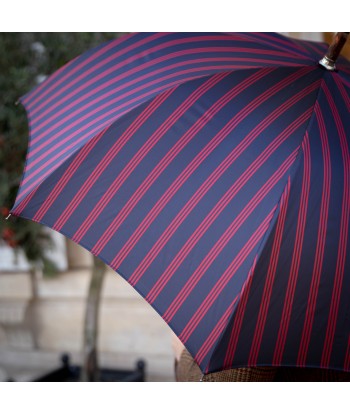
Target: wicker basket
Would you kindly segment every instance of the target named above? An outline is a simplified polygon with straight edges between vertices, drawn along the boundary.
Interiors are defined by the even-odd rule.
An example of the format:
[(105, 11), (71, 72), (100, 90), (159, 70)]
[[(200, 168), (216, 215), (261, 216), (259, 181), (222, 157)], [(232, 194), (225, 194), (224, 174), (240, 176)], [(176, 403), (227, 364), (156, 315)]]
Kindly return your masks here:
[(295, 368), (281, 367), (277, 368), (271, 367), (257, 367), (237, 368), (208, 374), (203, 376), (202, 372), (186, 348), (182, 353), (179, 361), (175, 366), (176, 380), (180, 382), (196, 382), (200, 381), (209, 382), (270, 382), (274, 381), (279, 382), (350, 382), (350, 373), (333, 370), (306, 368)]
[(188, 351), (185, 349), (182, 353), (179, 361), (175, 366), (176, 380), (180, 382), (196, 382), (200, 381), (209, 382), (270, 382), (274, 380), (277, 370), (276, 368), (270, 367), (260, 367), (238, 368), (208, 374), (203, 376), (202, 372)]
[(211, 382), (271, 382), (274, 380), (277, 369), (270, 367), (246, 367), (242, 368), (237, 368), (209, 374), (203, 377), (202, 381)]

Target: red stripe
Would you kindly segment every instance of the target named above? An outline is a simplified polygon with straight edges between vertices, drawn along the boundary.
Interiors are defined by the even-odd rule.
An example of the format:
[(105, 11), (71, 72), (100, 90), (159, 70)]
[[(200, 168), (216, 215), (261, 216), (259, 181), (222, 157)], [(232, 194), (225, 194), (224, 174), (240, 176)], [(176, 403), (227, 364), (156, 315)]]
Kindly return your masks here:
[[(173, 196), (193, 172), (200, 164), (226, 136), (218, 133), (192, 161), (175, 181), (167, 190), (154, 206), (143, 220), (129, 239), (124, 245), (122, 249), (110, 264), (115, 269), (119, 267), (122, 262), (140, 239), (144, 233)], [(150, 187), (158, 175), (154, 176), (152, 172), (144, 181), (139, 189), (124, 207), (101, 237), (94, 247), (92, 252), (97, 255), (104, 247), (113, 236), (125, 218), (131, 211)], [(281, 114), (296, 102), (313, 89), (315, 89), (315, 85), (311, 85), (287, 101), (274, 111), (248, 135), (246, 139), (257, 135)], [(221, 169), (224, 165), (228, 168), (230, 164), (226, 164), (226, 159), (221, 164)], [(208, 115), (204, 113), (204, 118), (208, 119)]]
[[(63, 119), (56, 124), (47, 129), (37, 137), (32, 139), (31, 146), (39, 139), (44, 142), (34, 149), (29, 151), (28, 157), (34, 158), (32, 157), (45, 148), (49, 147), (49, 149), (29, 163), (26, 168), (26, 172), (34, 167), (53, 152), (64, 146), (64, 150), (71, 148), (66, 146), (66, 143), (70, 142), (75, 137), (74, 132), (51, 147), (50, 144), (55, 141), (66, 132), (72, 129), (76, 125), (89, 118), (96, 112), (100, 112), (103, 107), (110, 106), (115, 100), (115, 99), (106, 103), (73, 122), (68, 125), (49, 138), (46, 138), (52, 130), (56, 130), (61, 125), (67, 123), (67, 120), (77, 112), (84, 111), (85, 107), (81, 107), (76, 111), (70, 113), (70, 117)], [(166, 79), (170, 79), (182, 72), (196, 72), (197, 68), (185, 71), (180, 71), (173, 75), (173, 73), (162, 78), (158, 78), (150, 83), (156, 84)], [(126, 95), (133, 94), (136, 90), (126, 92)], [(121, 94), (116, 100), (119, 101), (125, 96)], [(138, 90), (143, 88), (146, 89), (145, 84), (141, 87), (137, 87)], [(208, 61), (219, 60), (215, 58), (210, 58)], [(226, 65), (221, 67), (223, 69), (230, 68)], [(86, 127), (80, 129), (79, 132), (86, 130)], [(87, 104), (88, 106), (92, 105), (93, 101), (92, 101)], [(58, 154), (62, 155), (66, 151), (62, 151)], [(87, 124), (90, 125), (94, 125), (95, 119), (94, 122)], [(113, 93), (116, 91), (114, 91), (106, 93), (108, 94)], [(112, 111), (117, 112), (117, 108)], [(213, 69), (212, 68), (208, 67), (208, 69)], [(148, 87), (151, 84), (147, 84)], [(63, 109), (67, 111), (67, 108)]]
[[(94, 94), (101, 86), (81, 97), (61, 110), (55, 113), (54, 116), (48, 119), (38, 126), (33, 126), (35, 120), (31, 110), (31, 136), (39, 129), (43, 128), (55, 118), (65, 112), (69, 113), (69, 115), (48, 128), (31, 140), (31, 148), (39, 141), (44, 141), (39, 146), (29, 152), (31, 157), (44, 148), (48, 147), (51, 143), (68, 131), (83, 121), (92, 117), (96, 112), (100, 112), (104, 108), (109, 106), (113, 103), (116, 104), (124, 98), (135, 93), (146, 89), (152, 85), (157, 84), (162, 81), (176, 77), (183, 74), (207, 70), (222, 69), (232, 69), (232, 65), (221, 65), (219, 66), (211, 66), (199, 68), (193, 68), (186, 70), (176, 72), (149, 82), (123, 94), (101, 105), (94, 110), (90, 111), (86, 114), (51, 136), (47, 138), (50, 133), (56, 130), (63, 124), (67, 124), (67, 121), (82, 112), (121, 89), (125, 89), (128, 84), (124, 84), (117, 88), (109, 91), (101, 96), (94, 99), (82, 106), (77, 105), (89, 96)], [(46, 157), (72, 139), (72, 134), (71, 134), (52, 147), (34, 160), (26, 166), (26, 171), (31, 169)], [(228, 58), (224, 60), (230, 60), (240, 62), (248, 61), (252, 63), (254, 61), (263, 63), (264, 62), (269, 63), (269, 61), (258, 59), (232, 58)], [(145, 75), (141, 78), (152, 76), (157, 72), (163, 72), (170, 68), (162, 68), (151, 74)], [(128, 102), (114, 109), (114, 113), (124, 106), (130, 104)], [(139, 78), (128, 83), (139, 83)], [(75, 106), (79, 107), (74, 111), (70, 110)], [(116, 78), (107, 82), (111, 83), (115, 82)], [(87, 130), (80, 128), (80, 131)], [(50, 106), (49, 111), (53, 110)], [(180, 64), (175, 64), (174, 67)]]
[[(133, 285), (140, 279), (150, 263), (159, 253), (169, 239), (177, 229), (178, 227), (196, 205), (200, 199), (204, 196), (206, 191), (213, 185), (220, 176), (234, 161), (237, 157), (241, 155), (246, 148), (250, 145), (254, 138), (254, 133), (258, 134), (258, 130), (262, 126), (258, 126), (256, 131), (255, 129), (245, 138), (208, 178), (191, 198), (168, 227), (151, 250), (139, 265), (129, 280), (129, 283)], [(245, 117), (258, 106), (258, 99), (256, 99), (246, 107), (224, 127), (228, 129), (230, 133), (239, 123), (239, 121)], [(219, 134), (223, 134), (222, 130)]]
[[(19, 216), (22, 213), (24, 209), (36, 193), (38, 189), (35, 189), (24, 198), (13, 211), (11, 211), (9, 212), (15, 216)], [(18, 197), (17, 198), (18, 200)]]
[[(201, 63), (224, 62), (237, 62), (237, 58), (222, 58), (214, 57), (210, 58), (194, 59), (189, 61), (172, 64), (153, 71), (128, 82), (123, 83), (117, 87), (112, 89), (95, 99), (89, 101), (83, 106), (79, 106), (80, 102), (84, 102), (90, 96), (96, 94), (102, 87), (100, 86), (81, 97), (59, 111), (51, 117), (31, 130), (33, 135), (37, 130), (42, 129), (54, 119), (63, 113), (67, 112), (69, 116), (62, 119), (50, 127), (46, 129), (39, 135), (33, 139), (34, 143), (40, 140), (53, 130), (65, 123), (71, 118), (103, 100), (111, 95), (114, 95), (118, 92), (125, 89), (134, 84), (139, 84), (143, 79), (152, 78), (157, 75), (179, 67), (183, 67), (195, 63)], [(138, 90), (134, 89), (122, 95), (118, 95), (118, 99), (116, 102), (120, 101), (125, 97), (134, 93), (141, 89), (163, 80), (170, 79), (178, 75), (187, 72), (176, 71), (162, 78), (158, 77), (147, 84), (140, 86)], [(45, 146), (47, 139), (41, 144), (30, 154), (33, 155)], [(114, 78), (104, 85), (106, 87), (117, 82), (117, 78)], [(191, 68), (194, 72), (202, 70), (203, 67)], [(70, 110), (75, 107), (75, 111)]]
[(337, 65), (339, 69), (339, 70), (343, 71), (348, 74), (350, 74), (350, 68), (346, 65), (340, 64), (338, 65)]
[[(55, 72), (50, 75), (49, 78), (44, 79), (44, 81), (39, 84), (32, 90), (20, 98), (20, 102), (24, 105), (31, 105), (31, 101), (37, 96), (41, 97), (40, 92), (44, 89), (45, 89), (42, 94), (42, 95), (46, 95), (46, 91), (47, 85), (53, 81), (60, 76), (63, 71), (70, 66), (74, 65), (74, 63), (78, 60), (79, 56), (80, 55), (78, 55), (62, 66), (55, 70)], [(70, 73), (67, 75), (70, 76)], [(51, 91), (52, 87), (50, 87)]]
[(327, 45), (323, 43), (319, 43), (315, 41), (309, 41), (307, 44), (307, 48), (316, 53), (318, 57), (321, 53), (322, 54), (326, 53), (328, 47)]
[(222, 73), (210, 78), (188, 97), (158, 128), (129, 162), (123, 170), (113, 182), (107, 191), (99, 202), (90, 213), (86, 220), (81, 225), (74, 236), (74, 240), (79, 241), (85, 234), (91, 225), (127, 179), (142, 160), (154, 146), (177, 121), (198, 99), (217, 83), (227, 75)]
[(241, 329), (244, 315), (249, 295), (253, 277), (257, 261), (257, 255), (254, 260), (251, 268), (249, 272), (248, 277), (242, 287), (240, 294), (240, 299), (234, 318), (233, 324), (229, 341), (226, 351), (224, 362), (223, 369), (230, 368), (232, 364), (236, 350)]
[[(74, 74), (79, 70), (83, 69), (86, 65), (97, 58), (104, 53), (136, 34), (130, 34), (123, 37), (108, 44), (104, 47), (72, 69), (55, 83), (48, 87), (48, 82), (44, 82), (29, 95), (22, 100), (27, 105), (34, 106), (38, 100), (41, 100), (53, 90)], [(106, 58), (98, 61), (93, 67), (86, 70), (80, 75), (75, 77), (71, 82), (60, 89), (60, 93), (51, 94), (49, 100), (45, 100), (45, 105), (58, 96), (58, 94), (64, 92), (86, 77), (97, 69), (129, 51), (160, 37), (168, 34), (166, 33), (158, 33), (129, 46), (118, 52), (115, 52)], [(147, 49), (148, 54), (152, 53), (173, 45), (177, 45), (192, 42), (198, 40), (202, 41), (221, 40), (227, 40), (229, 41), (240, 40), (240, 36), (236, 36), (232, 35), (226, 37), (222, 35), (218, 36), (195, 37), (183, 39), (178, 39), (166, 42), (152, 48)], [(274, 56), (289, 56), (289, 53), (279, 52), (271, 52), (267, 50), (258, 49), (240, 48), (240, 52), (267, 54), (271, 54)], [(134, 61), (139, 58), (139, 54), (130, 58), (123, 60), (119, 66), (115, 66), (109, 71), (103, 71), (104, 75)], [(59, 74), (78, 58), (57, 70), (48, 80), (51, 83)], [(44, 87), (45, 91), (39, 97), (35, 98)], [(94, 76), (94, 81), (98, 78)]]
[[(117, 87), (111, 87), (108, 91), (94, 99), (88, 101), (88, 98), (96, 94), (101, 90), (117, 83), (121, 79), (127, 76), (127, 74), (123, 74), (107, 81), (101, 85), (79, 97), (74, 101), (58, 111), (54, 112), (52, 116), (32, 128), (32, 134), (35, 134), (38, 130), (43, 129), (46, 125), (51, 123), (54, 119), (65, 113), (69, 114), (33, 138), (33, 144), (43, 139), (49, 133), (79, 114), (94, 106), (103, 100), (127, 88), (128, 86), (140, 83), (140, 81), (145, 79), (150, 78), (176, 68), (186, 66), (188, 63), (179, 62), (153, 71), (128, 82), (122, 84)], [(159, 76), (155, 79), (141, 85), (131, 90), (118, 95), (117, 97), (98, 107), (103, 108), (111, 103), (117, 103), (124, 98), (159, 82), (176, 77), (183, 74), (195, 72), (201, 72), (205, 70), (216, 69), (225, 69), (234, 70), (233, 64), (223, 64), (221, 65), (201, 66), (180, 71), (173, 71), (169, 74), (162, 77)], [(259, 59), (237, 58), (229, 58), (217, 58), (197, 59), (198, 63), (211, 62), (233, 62), (266, 63), (270, 62)], [(36, 123), (47, 114), (45, 112), (38, 117), (34, 118), (31, 110), (32, 123)], [(186, 53), (179, 52), (173, 53), (176, 55), (190, 54), (194, 51), (186, 51)], [(139, 71), (143, 64), (133, 70), (134, 72)], [(167, 56), (159, 58), (162, 61), (166, 61)], [(153, 60), (144, 65), (152, 66)], [(201, 76), (210, 75), (201, 73)], [(51, 107), (46, 110), (51, 112)], [(205, 52), (211, 52), (206, 49)], [(217, 51), (215, 47), (213, 51)], [(92, 112), (90, 111), (87, 116)], [(79, 120), (83, 118), (79, 117)], [(85, 105), (80, 105), (82, 103)]]
[(347, 255), (347, 246), (349, 225), (350, 203), (350, 157), (347, 139), (343, 124), (332, 96), (327, 86), (324, 83), (323, 89), (330, 107), (337, 129), (341, 147), (343, 159), (344, 178), (344, 182), (340, 232), (336, 268), (333, 288), (330, 308), (323, 351), (321, 361), (322, 367), (328, 367), (332, 350), (339, 308), (341, 292), (344, 276), (346, 253)]
[(88, 192), (104, 171), (117, 155), (133, 136), (137, 130), (168, 98), (175, 90), (170, 90), (158, 96), (137, 118), (127, 129), (111, 148), (111, 151), (108, 151), (89, 176), (79, 191), (74, 197), (65, 210), (57, 220), (55, 224), (55, 229), (61, 229), (66, 222)]
[(310, 167), (311, 163), (309, 141), (308, 133), (306, 131), (305, 139), (302, 144), (302, 146), (304, 153), (304, 171), (302, 185), (302, 190), (301, 194), (297, 225), (297, 229), (293, 252), (291, 268), (290, 270), (284, 305), (281, 317), (280, 326), (273, 359), (273, 365), (280, 365), (282, 359), (290, 320), (296, 285), (300, 263), (306, 221), (306, 217), (310, 187)]
[[(281, 50), (285, 51), (291, 55), (291, 57), (295, 57), (292, 55), (296, 55), (304, 59), (301, 61), (310, 61), (311, 58), (308, 53), (306, 56), (305, 53), (298, 53), (294, 47), (296, 47), (300, 50), (300, 48), (296, 44), (291, 42), (286, 39), (286, 40), (281, 39), (277, 39), (266, 33), (255, 33), (245, 33), (244, 35), (249, 39), (253, 39), (253, 40), (262, 44), (272, 46), (280, 49)], [(281, 46), (286, 44), (287, 48), (283, 46)], [(292, 48), (293, 50), (289, 49)]]
[[(166, 204), (203, 160), (209, 155), (217, 145), (219, 145), (226, 136), (219, 132), (200, 152), (185, 169), (146, 216), (131, 237), (124, 245), (122, 250), (111, 263), (111, 267), (118, 267), (123, 260), (140, 238), (159, 212), (164, 209)], [(131, 211), (159, 175), (153, 173), (158, 171), (158, 166), (162, 164), (162, 160), (143, 182), (132, 198), (122, 210), (98, 241), (94, 248), (94, 252), (99, 253), (111, 238), (121, 224), (127, 214)], [(182, 142), (183, 138), (191, 138), (199, 132), (198, 125), (201, 129), (205, 124), (202, 122), (207, 122), (232, 99), (263, 76), (268, 74), (271, 70), (266, 71), (264, 70), (254, 74), (239, 85), (235, 87), (218, 100), (209, 110), (200, 117), (197, 121), (179, 141)]]
[(201, 305), (186, 325), (180, 334), (179, 339), (184, 343), (186, 343), (198, 325), (219, 296), (225, 287), (253, 250), (261, 240), (268, 228), (274, 212), (274, 208), (252, 235), (250, 238), (237, 255), (230, 265), (218, 280), (210, 292), (203, 300)]
[[(224, 106), (238, 94), (266, 74), (259, 71), (239, 85), (235, 87), (222, 97), (200, 117), (192, 127), (180, 138), (175, 147), (181, 144), (181, 148), (173, 154), (174, 146), (171, 150), (160, 162), (146, 178), (130, 200), (123, 208), (96, 244), (93, 251), (99, 253), (113, 236), (128, 213), (130, 213), (146, 192), (179, 152)], [(148, 226), (151, 217), (154, 220), (156, 214), (158, 214), (173, 195), (179, 189), (189, 176), (211, 152), (225, 137), (216, 135), (217, 140), (211, 140), (200, 152), (185, 169), (146, 216), (135, 232), (123, 247), (122, 251), (116, 257), (111, 264), (112, 267), (117, 267), (130, 251), (140, 237), (142, 236), (140, 228), (144, 231)], [(168, 156), (171, 152), (171, 157)]]
[[(109, 111), (98, 117), (91, 122), (85, 125), (88, 129), (88, 133), (77, 139), (73, 143), (66, 147), (66, 149), (70, 149), (75, 147), (83, 141), (92, 134), (100, 132), (104, 127), (109, 126), (115, 121), (109, 119), (101, 123), (97, 127), (89, 129), (90, 125), (96, 124), (95, 121), (98, 121), (115, 112), (115, 109)], [(43, 177), (40, 177), (30, 185), (25, 188), (25, 190), (21, 189), (21, 193), (19, 197), (23, 197), (25, 194), (30, 192), (32, 188), (45, 179), (50, 173), (58, 168), (71, 154), (67, 154), (64, 159), (60, 160), (56, 165), (54, 165), (44, 173)], [(26, 182), (31, 178), (36, 175), (62, 155), (66, 151), (61, 151), (61, 152), (52, 157), (48, 161), (44, 163), (30, 175), (26, 177), (25, 182)], [(156, 92), (164, 93), (164, 86), (157, 88), (146, 94), (137, 97), (129, 102), (133, 101), (137, 101), (141, 98), (152, 95)], [(118, 114), (119, 119), (126, 113), (130, 111), (130, 107), (123, 112)], [(174, 81), (166, 86), (170, 88), (174, 85), (178, 86), (178, 82)], [(194, 79), (193, 77), (188, 80)]]
[[(190, 294), (199, 281), (235, 234), (261, 202), (283, 176), (294, 162), (296, 155), (295, 150), (284, 162), (246, 206), (235, 219), (214, 245), (198, 267), (193, 273), (190, 278), (172, 302), (162, 317), (167, 322), (171, 320)], [(161, 292), (165, 285), (181, 264), (195, 244), (208, 228), (208, 225), (203, 229), (198, 227), (201, 231), (199, 235), (195, 240), (192, 236), (168, 267), (164, 274), (167, 278), (161, 278), (145, 299), (148, 301), (154, 301), (156, 296)], [(230, 195), (229, 199), (224, 206), (219, 207), (219, 213), (226, 207), (228, 203), (234, 198)], [(219, 216), (216, 213), (210, 220), (209, 225)], [(239, 188), (235, 194), (243, 187), (239, 185)], [(200, 232), (196, 231), (194, 235), (196, 235)]]
[[(166, 80), (175, 78), (183, 74), (198, 72), (197, 67), (172, 73), (160, 78), (159, 77), (148, 83), (140, 86), (102, 104), (78, 119), (68, 124), (67, 121), (72, 117), (68, 116), (55, 125), (52, 126), (36, 137), (31, 141), (31, 146), (40, 139), (45, 141), (39, 147), (31, 152), (29, 156), (33, 156), (34, 151), (39, 151), (47, 147), (53, 142), (57, 141), (64, 133), (68, 132), (84, 121), (90, 119), (97, 113), (101, 112), (104, 108), (109, 107), (113, 104), (117, 103), (127, 96), (132, 95), (139, 91), (146, 90), (152, 85), (156, 85)], [(80, 133), (87, 130), (88, 127), (96, 125), (101, 118), (106, 118), (107, 112), (86, 124), (77, 131), (75, 130), (67, 137), (59, 141), (54, 145), (49, 147), (49, 149), (29, 163), (26, 168), (26, 172), (30, 170), (53, 152), (62, 147), (65, 149), (58, 154), (63, 155), (66, 149), (71, 147), (64, 145), (73, 139)], [(117, 114), (119, 119), (122, 116), (117, 112), (135, 100), (133, 99), (113, 108), (113, 114)], [(220, 66), (208, 66), (201, 69), (212, 70), (221, 69), (223, 73), (225, 69), (231, 69), (230, 65), (224, 65)], [(85, 111), (86, 107), (93, 105), (95, 101), (100, 99), (96, 99), (80, 107), (78, 112)], [(179, 84), (190, 79), (177, 80), (175, 83)], [(48, 138), (47, 137), (51, 131), (59, 130)], [(168, 88), (169, 85), (164, 85), (159, 89), (164, 90)], [(144, 95), (138, 95), (136, 98), (140, 105), (140, 98)], [(57, 130), (61, 124), (67, 124), (64, 128)], [(76, 111), (69, 113), (73, 116)], [(76, 140), (71, 144), (77, 144)], [(145, 95), (150, 95), (154, 91)], [(109, 122), (116, 121), (112, 119)]]
[(350, 99), (347, 91), (346, 91), (342, 82), (342, 80), (338, 74), (336, 73), (335, 73), (333, 78), (338, 89), (340, 93), (341, 94), (347, 109), (350, 114)]
[[(277, 220), (276, 231), (274, 239), (268, 268), (263, 292), (262, 296), (253, 338), (248, 361), (250, 366), (257, 366), (257, 360), (266, 323), (267, 315), (273, 288), (281, 245), (289, 199), (290, 189), (290, 177), (288, 177), (286, 188), (282, 195), (280, 205), (280, 212)], [(231, 353), (229, 363), (235, 353)]]
[[(193, 42), (194, 41), (205, 41), (226, 40), (231, 41), (235, 38), (231, 37), (226, 39), (224, 36), (203, 36), (201, 37), (194, 37), (182, 39), (177, 39), (165, 42), (162, 42), (158, 45), (151, 47), (147, 47), (147, 49), (136, 53), (130, 57), (104, 70), (99, 74), (95, 76), (90, 80), (84, 82), (84, 85), (90, 85), (103, 77), (120, 69), (143, 57), (146, 51), (147, 55), (149, 55), (153, 53), (169, 47)], [(74, 77), (69, 83), (65, 85), (57, 92), (50, 95), (49, 99), (44, 101), (48, 103), (57, 98), (59, 95), (64, 93), (67, 89), (71, 89), (74, 85), (83, 80), (98, 69), (106, 65), (122, 55), (161, 37), (166, 37), (169, 33), (156, 33), (129, 46), (117, 52), (115, 52), (103, 59), (98, 59), (96, 64), (92, 67), (83, 71), (80, 75)], [(115, 47), (118, 41), (107, 44), (107, 46), (99, 51), (89, 58), (85, 60), (79, 65), (71, 70), (64, 78), (60, 79), (58, 83), (50, 87), (49, 92), (76, 73), (77, 71), (82, 69), (86, 64), (91, 62), (110, 49)], [(42, 102), (35, 110), (40, 110), (43, 104)], [(37, 103), (33, 101), (30, 105), (33, 106)], [(50, 78), (56, 75), (56, 71)], [(77, 91), (81, 89), (75, 88)], [(48, 94), (46, 92), (43, 97)]]
[(170, 92), (159, 96), (159, 98), (152, 101), (141, 113), (117, 140), (98, 164), (85, 182), (83, 187), (75, 196), (75, 200), (73, 199), (61, 216), (62, 220), (66, 218), (68, 214), (71, 214), (75, 206), (77, 206), (77, 202), (91, 187), (100, 176), (102, 172), (113, 160), (131, 138), (135, 132), (148, 118), (164, 101), (168, 96)]
[[(289, 137), (288, 135), (304, 118), (300, 117), (296, 122), (279, 135), (249, 167), (230, 188), (219, 202), (215, 206), (185, 244), (159, 279), (156, 284), (147, 296), (147, 300), (154, 300), (154, 296), (159, 294), (159, 289), (163, 287), (170, 279), (185, 258), (226, 206), (230, 203), (235, 196), (244, 186), (247, 182), (265, 162), (282, 142)], [(160, 238), (145, 258), (130, 277), (129, 282), (134, 286), (166, 243), (197, 204), (196, 196), (202, 197), (200, 188), (179, 213)], [(235, 159), (241, 154), (246, 147), (242, 141), (243, 146), (236, 147), (237, 153), (233, 152), (228, 156), (227, 161), (232, 165), (232, 158)], [(221, 173), (221, 168), (226, 168), (226, 159), (225, 164), (221, 164), (213, 174), (214, 184), (217, 179), (216, 175)], [(202, 186), (205, 191), (206, 182)], [(306, 112), (305, 119), (307, 118)]]
[(339, 75), (340, 78), (343, 85), (349, 88), (350, 88), (350, 81), (346, 78), (348, 77), (342, 76)]
[(42, 204), (40, 208), (34, 216), (32, 220), (39, 222), (43, 217), (62, 191), (63, 189), (93, 149), (103, 136), (106, 130), (104, 130), (97, 135), (89, 142), (83, 148), (76, 156), (55, 186)]
[[(116, 109), (111, 110), (106, 112), (102, 115), (87, 123), (81, 131), (89, 130), (88, 132), (81, 137), (77, 139), (75, 139), (73, 143), (65, 146), (64, 150), (61, 151), (44, 163), (33, 172), (27, 175), (23, 181), (23, 184), (27, 183), (31, 179), (36, 176), (45, 168), (51, 164), (69, 150), (73, 148), (78, 144), (83, 141), (93, 133), (98, 132), (103, 128), (110, 124), (114, 121), (110, 119), (103, 122), (93, 129), (92, 126), (96, 125), (100, 120), (105, 118), (109, 115), (115, 115)], [(155, 89), (147, 93), (137, 97), (122, 105), (118, 107), (121, 108), (136, 101), (138, 104), (139, 99), (149, 96), (155, 93), (155, 92), (163, 90), (164, 86)], [(21, 190), (19, 197), (22, 197), (26, 194), (30, 192), (32, 188), (36, 186), (39, 183), (43, 181), (43, 177), (40, 177), (30, 185), (25, 188), (25, 190)], [(45, 177), (58, 167), (57, 165), (53, 165), (46, 173), (45, 171)], [(167, 87), (173, 86), (178, 84), (178, 81), (175, 81), (167, 85)], [(130, 109), (130, 108), (118, 114), (119, 119), (126, 111), (127, 113)], [(65, 161), (66, 157), (62, 160), (60, 160), (58, 165), (62, 164)], [(307, 71), (313, 70), (313, 68), (303, 68), (303, 70)], [(185, 80), (191, 80), (196, 77), (192, 77)]]
[[(170, 53), (148, 61), (144, 63), (126, 71), (119, 75), (107, 80), (101, 84), (80, 96), (78, 94), (108, 75), (128, 64), (126, 61), (116, 65), (95, 76), (78, 87), (73, 89), (70, 93), (64, 95), (52, 105), (48, 106), (48, 102), (52, 101), (52, 97), (36, 108), (31, 110), (32, 116), (36, 124), (49, 113), (54, 114), (42, 123), (33, 128), (33, 133), (43, 127), (68, 110), (73, 106), (85, 100), (89, 97), (94, 95), (101, 90), (116, 84), (116, 83), (137, 73), (163, 62), (179, 57), (201, 53), (231, 53), (232, 56), (211, 58), (215, 61), (224, 62), (230, 61), (235, 62), (260, 63), (283, 64), (283, 62), (274, 60), (269, 60), (258, 58), (237, 58), (233, 57), (234, 53), (258, 53), (262, 55), (266, 55), (277, 56), (270, 51), (266, 51), (255, 49), (232, 47), (207, 47), (203, 48), (194, 48)], [(197, 62), (204, 62), (209, 58), (203, 58), (192, 60), (179, 62), (150, 72), (136, 78), (115, 88), (98, 98), (98, 101), (111, 95), (131, 85), (160, 73), (182, 66)], [(62, 109), (54, 112), (55, 109), (63, 104), (75, 95), (79, 97), (71, 103)], [(177, 41), (168, 42), (178, 44), (191, 42), (191, 39), (183, 39), (180, 43)], [(48, 107), (36, 117), (35, 116), (43, 106)], [(138, 54), (129, 60), (139, 59)], [(54, 96), (60, 95), (64, 92), (60, 90)], [(161, 49), (165, 48), (166, 44), (161, 44)], [(301, 66), (296, 63), (290, 66)], [(63, 90), (67, 89), (66, 85)]]
[[(293, 48), (294, 49), (299, 49), (299, 50), (302, 54), (304, 57), (304, 52), (306, 52), (308, 58), (309, 56), (309, 52), (299, 43), (295, 43), (294, 40), (289, 38), (285, 37), (278, 38), (277, 36), (269, 34), (270, 33), (258, 33), (259, 37), (267, 39), (270, 39), (273, 44), (277, 47), (281, 46), (280, 45)], [(289, 52), (292, 53), (296, 53), (294, 52)]]
[(300, 344), (297, 362), (299, 366), (305, 366), (311, 335), (312, 328), (316, 309), (316, 304), (324, 259), (324, 252), (325, 248), (328, 216), (330, 196), (331, 180), (331, 164), (330, 153), (326, 128), (324, 121), (318, 102), (316, 102), (314, 110), (319, 128), (322, 146), (324, 173), (323, 189), (320, 210), (320, 216), (316, 249), (314, 264), (305, 318), (301, 341)]
[[(98, 58), (106, 52), (135, 36), (137, 33), (132, 33), (110, 42), (96, 52), (91, 56), (72, 68), (71, 67), (79, 57), (79, 56), (53, 73), (47, 81), (41, 84), (27, 97), (25, 99), (24, 103), (33, 107), (36, 103), (44, 98), (55, 88), (61, 85), (66, 80), (93, 61), (97, 60), (97, 63), (93, 67), (88, 70), (84, 69), (84, 75), (86, 76), (91, 72), (97, 69), (104, 64), (107, 63), (105, 59), (101, 60), (96, 58)], [(162, 35), (157, 33), (157, 34), (137, 42), (132, 45), (117, 52), (113, 53), (113, 59), (151, 40), (152, 40), (153, 36), (156, 38)], [(55, 80), (60, 75), (62, 71), (67, 69), (69, 68), (69, 72), (67, 73), (50, 86), (47, 85)], [(45, 91), (40, 94), (40, 93), (44, 87)], [(80, 79), (77, 76), (77, 83)]]
[(223, 332), (228, 323), (230, 317), (234, 309), (234, 307), (237, 301), (239, 296), (237, 295), (226, 310), (219, 320), (210, 334), (200, 348), (194, 358), (194, 360), (200, 364), (204, 359), (216, 342), (219, 337)]
[[(129, 283), (136, 284), (146, 270), (170, 238), (176, 231), (182, 222), (186, 219), (188, 215), (194, 208), (198, 202), (227, 168), (228, 168), (227, 163), (232, 164), (232, 160), (236, 155), (233, 151), (225, 162), (225, 164), (221, 164), (186, 204), (168, 227), (149, 253), (147, 257), (141, 263), (129, 280)], [(211, 214), (207, 217), (207, 221), (203, 222), (200, 226), (187, 242), (176, 258), (181, 257), (183, 252), (189, 253), (189, 246), (198, 241), (220, 212), (216, 211), (215, 217)], [(170, 278), (172, 274), (168, 274), (167, 278), (164, 274), (158, 281), (157, 287), (163, 280), (166, 281)], [(225, 203), (228, 203), (227, 196), (228, 192), (226, 195)], [(170, 272), (168, 267), (166, 273)], [(148, 297), (146, 298), (149, 300), (152, 298)], [(219, 203), (216, 207), (220, 205)]]

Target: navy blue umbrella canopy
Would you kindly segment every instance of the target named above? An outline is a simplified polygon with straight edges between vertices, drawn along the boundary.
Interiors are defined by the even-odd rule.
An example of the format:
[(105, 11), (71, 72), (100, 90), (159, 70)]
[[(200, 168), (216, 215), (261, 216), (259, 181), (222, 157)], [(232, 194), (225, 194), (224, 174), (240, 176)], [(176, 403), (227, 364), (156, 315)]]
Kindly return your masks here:
[(152, 305), (183, 342), (205, 373), (241, 366), (294, 366), (330, 368), (350, 372), (350, 277), (349, 232), (350, 193), (349, 117), (350, 64), (342, 57), (332, 73), (317, 64), (328, 48), (325, 44), (292, 40), (276, 34), (260, 33), (143, 33), (129, 35), (91, 50), (64, 66), (20, 100), (28, 112), (30, 136), (25, 170), (12, 214), (39, 222), (63, 234), (86, 248), (120, 274)]

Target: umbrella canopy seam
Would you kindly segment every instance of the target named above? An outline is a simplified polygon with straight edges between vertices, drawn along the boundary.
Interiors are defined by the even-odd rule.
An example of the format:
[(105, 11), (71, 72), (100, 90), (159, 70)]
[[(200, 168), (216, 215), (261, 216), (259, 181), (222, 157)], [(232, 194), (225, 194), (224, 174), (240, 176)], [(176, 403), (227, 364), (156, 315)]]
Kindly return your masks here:
[[(311, 115), (302, 140), (297, 149), (297, 153), (293, 162), (289, 169), (289, 173), (286, 179), (286, 183), (282, 191), (279, 199), (275, 207), (275, 210), (268, 227), (264, 235), (259, 244), (256, 256), (255, 256), (249, 269), (249, 279), (243, 286), (238, 296), (238, 300), (244, 296), (245, 290), (249, 289), (249, 282), (254, 278), (254, 269), (257, 262), (258, 262), (266, 241), (270, 236), (276, 222), (281, 212), (280, 207), (281, 201), (290, 181), (292, 180), (292, 176), (296, 175), (298, 167), (298, 163), (303, 151), (303, 144), (308, 137), (308, 133), (315, 118), (314, 109), (322, 91), (322, 86), (325, 82), (324, 78), (323, 76), (319, 89), (312, 107), (312, 115)], [(220, 344), (227, 328), (234, 317), (238, 307), (239, 301), (235, 301), (235, 305), (232, 310), (220, 335), (212, 348), (211, 356), (213, 356)], [(208, 365), (205, 369), (201, 365), (201, 361), (195, 359), (195, 361), (207, 375)], [(292, 172), (294, 167), (294, 172)]]

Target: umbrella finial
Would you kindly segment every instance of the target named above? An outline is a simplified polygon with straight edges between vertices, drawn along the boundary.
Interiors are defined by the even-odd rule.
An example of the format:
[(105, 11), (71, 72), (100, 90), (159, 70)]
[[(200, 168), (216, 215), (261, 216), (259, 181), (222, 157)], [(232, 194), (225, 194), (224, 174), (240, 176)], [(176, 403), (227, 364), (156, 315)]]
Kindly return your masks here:
[(334, 71), (336, 68), (335, 63), (343, 47), (346, 42), (349, 32), (337, 32), (334, 37), (333, 41), (329, 47), (329, 48), (326, 54), (319, 62), (320, 65), (326, 69), (330, 71)]

